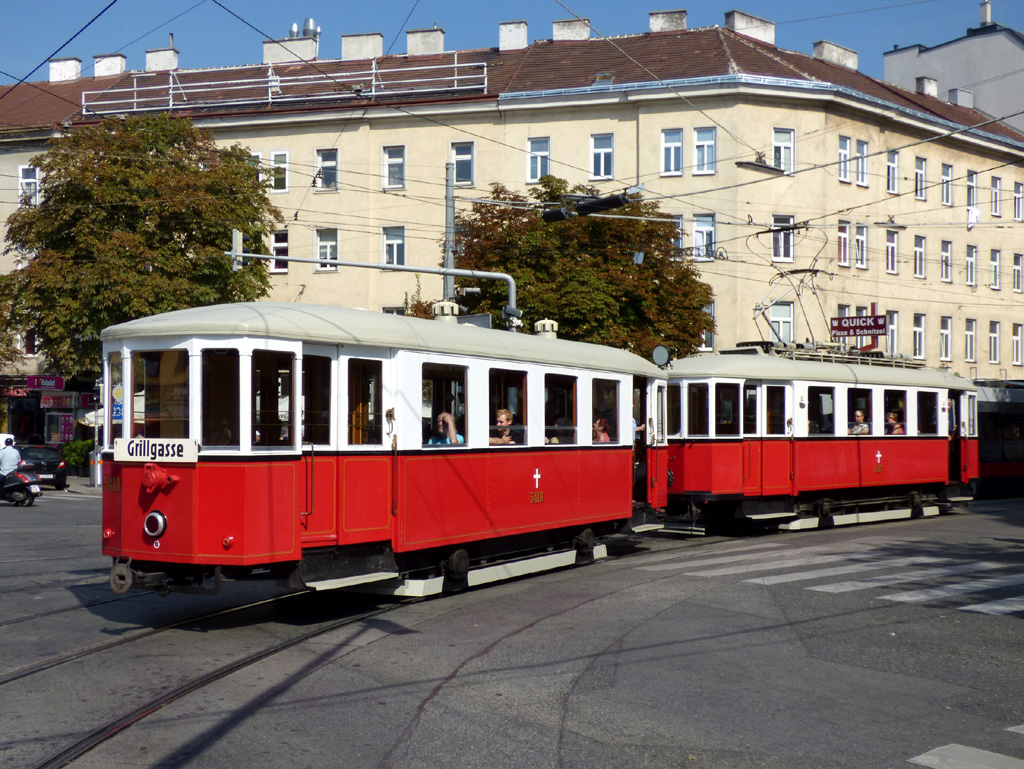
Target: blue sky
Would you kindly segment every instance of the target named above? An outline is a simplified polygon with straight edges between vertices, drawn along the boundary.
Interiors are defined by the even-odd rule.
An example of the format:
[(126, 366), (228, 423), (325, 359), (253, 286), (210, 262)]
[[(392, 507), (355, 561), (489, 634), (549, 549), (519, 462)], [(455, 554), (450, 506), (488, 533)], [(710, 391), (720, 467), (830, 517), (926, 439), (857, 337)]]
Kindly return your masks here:
[[(595, 35), (620, 35), (647, 32), (649, 11), (687, 8), (689, 28), (722, 25), (725, 11), (738, 9), (775, 22), (777, 46), (810, 54), (815, 40), (826, 39), (859, 52), (860, 71), (881, 78), (883, 52), (897, 45), (934, 45), (963, 35), (966, 29), (980, 24), (980, 0), (849, 0), (841, 5), (816, 0), (702, 0), (698, 2), (650, 0), (645, 4), (630, 0), (519, 0), (515, 3), (454, 0), (377, 0), (373, 2), (343, 2), (339, 0), (303, 0), (299, 2), (252, 0), (174, 0), (117, 0), (108, 8), (112, 0), (41, 0), (37, 3), (7, 2), (0, 39), (0, 83), (11, 83), (43, 64), (29, 79), (44, 80), (49, 76), (44, 62), (102, 11), (101, 15), (56, 55), (82, 59), (84, 75), (90, 75), (94, 54), (125, 53), (129, 69), (144, 69), (146, 49), (166, 47), (172, 33), (182, 69), (260, 63), (264, 36), (285, 37), (290, 26), (312, 16), (322, 29), (321, 58), (338, 58), (341, 34), (381, 32), (386, 51), (405, 53), (404, 30), (438, 26), (445, 30), (446, 50), (497, 46), (499, 21), (527, 20), (530, 40), (551, 38), (551, 21), (578, 16), (589, 18)], [(993, 20), (1024, 32), (1024, 0), (992, 0)]]

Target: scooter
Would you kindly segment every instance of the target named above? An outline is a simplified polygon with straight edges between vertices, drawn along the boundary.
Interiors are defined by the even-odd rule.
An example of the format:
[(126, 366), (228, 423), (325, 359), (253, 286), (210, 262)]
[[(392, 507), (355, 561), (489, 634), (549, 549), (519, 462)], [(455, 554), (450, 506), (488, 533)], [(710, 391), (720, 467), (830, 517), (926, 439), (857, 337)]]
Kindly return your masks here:
[(15, 470), (7, 475), (0, 483), (0, 497), (9, 503), (16, 506), (31, 506), (37, 497), (42, 494), (38, 477), (35, 472), (24, 470)]

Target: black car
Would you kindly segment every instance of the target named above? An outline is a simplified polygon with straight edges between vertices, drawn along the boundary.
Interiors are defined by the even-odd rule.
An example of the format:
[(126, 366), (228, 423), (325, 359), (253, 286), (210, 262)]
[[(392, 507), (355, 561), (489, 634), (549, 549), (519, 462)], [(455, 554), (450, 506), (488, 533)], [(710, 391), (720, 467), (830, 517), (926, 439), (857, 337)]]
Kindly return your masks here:
[(44, 446), (32, 446), (16, 445), (22, 459), (19, 467), (36, 473), (41, 484), (53, 485), (56, 490), (63, 490), (67, 485), (67, 477), (65, 463), (57, 450)]

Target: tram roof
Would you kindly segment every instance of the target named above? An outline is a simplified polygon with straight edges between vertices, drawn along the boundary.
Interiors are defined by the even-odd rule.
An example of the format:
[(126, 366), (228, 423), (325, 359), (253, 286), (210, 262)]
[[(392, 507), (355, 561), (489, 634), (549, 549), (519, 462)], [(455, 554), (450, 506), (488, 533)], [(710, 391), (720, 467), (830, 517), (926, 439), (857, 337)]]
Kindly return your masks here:
[(911, 387), (949, 388), (963, 390), (975, 390), (976, 386), (970, 380), (943, 370), (840, 361), (797, 359), (763, 351), (755, 346), (721, 353), (700, 354), (673, 361), (668, 372), (669, 380), (687, 378), (719, 378), (761, 380), (806, 381), (844, 383), (858, 385), (883, 385)]
[(208, 306), (163, 313), (104, 328), (100, 338), (105, 342), (122, 341), (140, 337), (263, 337), (289, 339), (313, 343), (395, 348), (574, 367), (665, 378), (666, 374), (651, 362), (624, 350), (592, 344), (450, 323), (326, 305), (267, 302), (251, 302)]

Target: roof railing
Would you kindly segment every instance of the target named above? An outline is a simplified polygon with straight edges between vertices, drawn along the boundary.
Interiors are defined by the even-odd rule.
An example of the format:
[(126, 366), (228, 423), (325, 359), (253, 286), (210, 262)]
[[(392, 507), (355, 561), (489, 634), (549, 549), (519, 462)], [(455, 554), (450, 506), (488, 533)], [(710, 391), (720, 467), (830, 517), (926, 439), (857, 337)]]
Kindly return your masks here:
[(874, 350), (862, 352), (836, 343), (823, 343), (786, 344), (770, 341), (739, 342), (735, 348), (722, 350), (721, 354), (763, 354), (800, 360), (879, 366), (894, 368), (921, 369), (926, 363), (899, 355), (890, 355), (878, 350)]

